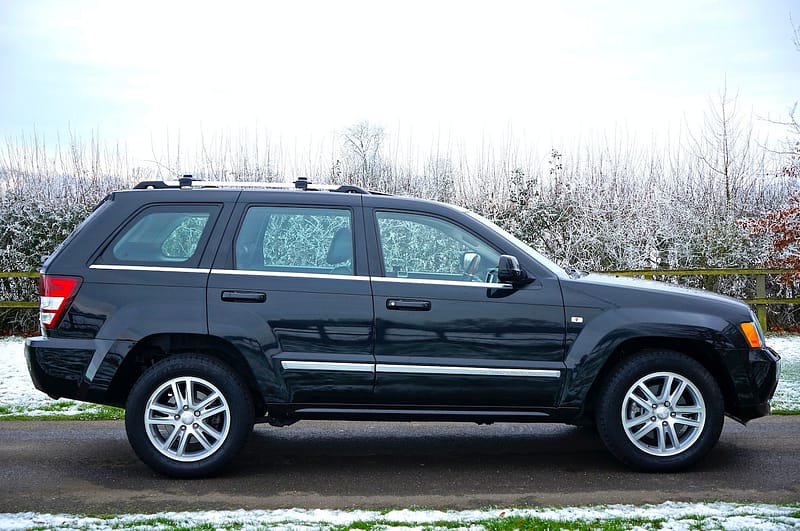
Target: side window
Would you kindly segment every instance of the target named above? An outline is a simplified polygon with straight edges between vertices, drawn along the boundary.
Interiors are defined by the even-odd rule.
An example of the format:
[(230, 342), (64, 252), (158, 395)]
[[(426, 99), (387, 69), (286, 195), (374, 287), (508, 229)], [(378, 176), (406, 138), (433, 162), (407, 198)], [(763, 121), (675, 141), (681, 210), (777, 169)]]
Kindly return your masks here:
[(123, 228), (99, 258), (97, 263), (110, 264), (154, 265), (191, 267), (196, 266), (208, 235), (219, 210), (217, 205), (182, 205), (160, 205), (147, 208), (141, 212)]
[(255, 206), (248, 209), (235, 242), (235, 269), (301, 273), (350, 275), (354, 274), (351, 212), (347, 209)]
[(376, 212), (385, 276), (393, 277), (461, 281), (488, 282), (493, 281), (500, 254), (481, 240), (461, 227), (437, 217), (397, 212)]

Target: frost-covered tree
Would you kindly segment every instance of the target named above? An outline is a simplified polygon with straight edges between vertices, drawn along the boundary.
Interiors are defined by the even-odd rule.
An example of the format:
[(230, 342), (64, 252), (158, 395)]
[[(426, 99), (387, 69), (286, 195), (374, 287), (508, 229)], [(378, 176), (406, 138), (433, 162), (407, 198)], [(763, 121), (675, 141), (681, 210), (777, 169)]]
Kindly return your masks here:
[(341, 146), (342, 158), (335, 163), (337, 167), (334, 174), (337, 179), (346, 181), (349, 183), (373, 189), (389, 190), (391, 182), (387, 177), (387, 169), (382, 156), (382, 148), (385, 137), (384, 127), (376, 126), (364, 120), (349, 127), (341, 133)]

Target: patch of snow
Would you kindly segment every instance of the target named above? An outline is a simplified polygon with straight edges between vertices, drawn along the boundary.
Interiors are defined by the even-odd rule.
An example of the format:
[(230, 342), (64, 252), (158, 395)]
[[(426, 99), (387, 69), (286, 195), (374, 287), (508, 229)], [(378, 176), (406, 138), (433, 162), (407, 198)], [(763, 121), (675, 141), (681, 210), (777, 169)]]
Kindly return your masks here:
[[(433, 524), (440, 521), (463, 525), (463, 529), (477, 530), (484, 529), (478, 522), (502, 517), (511, 518), (533, 517), (553, 521), (585, 521), (597, 523), (616, 518), (629, 519), (661, 520), (661, 529), (686, 530), (701, 528), (733, 530), (756, 529), (782, 530), (800, 528), (800, 518), (793, 516), (797, 511), (796, 507), (761, 504), (707, 503), (689, 503), (668, 502), (657, 505), (620, 505), (554, 508), (525, 508), (454, 511), (418, 510), (406, 509), (385, 512), (358, 510), (351, 511), (308, 509), (297, 509), (244, 511), (167, 512), (152, 514), (132, 514), (101, 518), (62, 514), (58, 515), (35, 513), (0, 513), (0, 528), (13, 531), (31, 528), (105, 530), (146, 526), (152, 529), (168, 529), (176, 527), (191, 527), (207, 524), (220, 528), (235, 526), (242, 529), (301, 530), (313, 530), (352, 525), (356, 522), (375, 522), (383, 530), (401, 531), (437, 528)], [(645, 524), (638, 529), (648, 529), (652, 526)]]
[(782, 371), (776, 392), (771, 404), (774, 409), (780, 409), (796, 411), (800, 411), (800, 336), (794, 335), (772, 335), (767, 337), (767, 344), (775, 350), (782, 358)]
[(70, 415), (94, 410), (96, 406), (69, 400), (54, 400), (34, 387), (27, 366), (24, 354), (24, 339), (17, 337), (0, 338), (0, 405), (3, 409), (0, 413), (0, 417), (12, 415)]

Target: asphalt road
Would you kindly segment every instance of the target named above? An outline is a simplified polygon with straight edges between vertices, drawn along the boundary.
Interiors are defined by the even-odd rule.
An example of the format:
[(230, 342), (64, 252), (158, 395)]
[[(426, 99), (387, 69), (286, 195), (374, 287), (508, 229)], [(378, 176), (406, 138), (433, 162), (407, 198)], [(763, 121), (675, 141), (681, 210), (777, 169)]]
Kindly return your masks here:
[(455, 509), (487, 506), (572, 505), (615, 503), (657, 503), (665, 501), (729, 501), (800, 502), (800, 416), (776, 416), (753, 421), (747, 428), (727, 419), (720, 442), (705, 461), (691, 471), (677, 474), (647, 474), (630, 472), (607, 453), (598, 437), (588, 430), (559, 425), (383, 423), (302, 422), (286, 428), (258, 426), (236, 464), (222, 477), (203, 480), (172, 480), (156, 475), (138, 460), (127, 443), (122, 422), (0, 422), (0, 512), (126, 513), (171, 510), (306, 508), (376, 508), (417, 506)]

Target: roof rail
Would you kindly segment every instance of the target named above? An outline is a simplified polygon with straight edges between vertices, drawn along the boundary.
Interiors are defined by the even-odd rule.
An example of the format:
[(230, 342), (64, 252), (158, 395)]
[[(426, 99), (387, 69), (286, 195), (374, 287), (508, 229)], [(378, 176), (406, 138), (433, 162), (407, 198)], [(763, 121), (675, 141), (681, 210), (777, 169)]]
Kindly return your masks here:
[(328, 191), (346, 193), (371, 194), (371, 192), (360, 187), (351, 185), (314, 184), (305, 177), (299, 177), (296, 181), (288, 183), (272, 182), (232, 181), (209, 181), (198, 179), (193, 179), (191, 175), (184, 175), (178, 179), (171, 181), (142, 181), (135, 185), (133, 189), (193, 189), (216, 188), (246, 188), (299, 190), (308, 191)]

